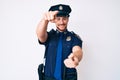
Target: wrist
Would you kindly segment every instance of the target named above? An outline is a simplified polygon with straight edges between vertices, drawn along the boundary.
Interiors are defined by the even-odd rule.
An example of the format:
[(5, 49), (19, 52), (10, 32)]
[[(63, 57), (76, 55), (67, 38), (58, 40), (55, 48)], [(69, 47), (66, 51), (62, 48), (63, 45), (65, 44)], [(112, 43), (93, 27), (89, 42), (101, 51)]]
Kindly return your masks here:
[(41, 21), (45, 22), (49, 22), (48, 19), (47, 19), (43, 17), (41, 20)]
[(41, 23), (48, 24), (49, 21), (44, 18), (42, 18), (41, 21)]

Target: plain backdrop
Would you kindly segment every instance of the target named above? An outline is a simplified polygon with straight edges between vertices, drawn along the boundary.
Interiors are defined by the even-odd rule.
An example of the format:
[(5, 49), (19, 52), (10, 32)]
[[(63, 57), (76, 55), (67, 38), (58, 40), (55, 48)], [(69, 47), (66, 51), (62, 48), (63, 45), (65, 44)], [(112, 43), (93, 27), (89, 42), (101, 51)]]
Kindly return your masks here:
[[(38, 44), (36, 33), (36, 27), (41, 18), (44, 12), (48, 11), (49, 7), (55, 4), (60, 4), (62, 3), (70, 5), (72, 9), (72, 14), (71, 12), (68, 28), (71, 31), (73, 31), (79, 35), (83, 41), (83, 50), (84, 54), (82, 60), (77, 68), (78, 72), (78, 80), (120, 80), (120, 35), (120, 0), (0, 0), (0, 80), (38, 80), (38, 75), (37, 71), (38, 65), (42, 62), (44, 53), (44, 46)], [(50, 23), (48, 29), (55, 28), (54, 24)]]

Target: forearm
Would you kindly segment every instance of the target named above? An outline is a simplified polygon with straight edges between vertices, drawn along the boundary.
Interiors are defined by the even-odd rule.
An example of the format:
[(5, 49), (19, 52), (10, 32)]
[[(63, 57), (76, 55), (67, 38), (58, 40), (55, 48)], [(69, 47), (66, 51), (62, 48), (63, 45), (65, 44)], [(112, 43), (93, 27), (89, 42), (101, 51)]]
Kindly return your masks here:
[(41, 42), (45, 42), (48, 36), (47, 31), (47, 27), (49, 22), (53, 22), (54, 24), (55, 16), (58, 12), (59, 11), (50, 11), (45, 13), (44, 14), (42, 20), (40, 21), (38, 25), (36, 30), (37, 36)]
[(48, 21), (43, 19), (39, 22), (39, 23), (36, 30), (37, 37), (38, 37), (40, 41), (44, 42), (46, 40), (47, 36), (47, 31)]

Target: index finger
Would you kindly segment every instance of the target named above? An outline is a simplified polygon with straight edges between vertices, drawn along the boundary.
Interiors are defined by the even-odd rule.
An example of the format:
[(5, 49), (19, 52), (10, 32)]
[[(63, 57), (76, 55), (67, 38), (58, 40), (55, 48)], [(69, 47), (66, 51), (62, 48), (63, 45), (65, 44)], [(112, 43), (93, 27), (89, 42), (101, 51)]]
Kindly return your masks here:
[(59, 11), (53, 11), (53, 15), (57, 15)]
[(73, 58), (74, 56), (72, 52), (68, 57), (69, 58)]

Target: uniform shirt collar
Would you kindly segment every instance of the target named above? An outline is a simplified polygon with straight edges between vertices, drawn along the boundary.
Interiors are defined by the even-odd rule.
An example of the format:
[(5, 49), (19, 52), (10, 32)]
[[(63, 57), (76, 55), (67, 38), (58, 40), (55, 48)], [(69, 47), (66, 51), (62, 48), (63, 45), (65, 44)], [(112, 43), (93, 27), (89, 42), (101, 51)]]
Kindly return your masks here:
[(67, 34), (68, 30), (67, 29), (63, 32), (60, 32), (60, 31), (56, 29), (56, 33), (59, 34), (60, 33)]

